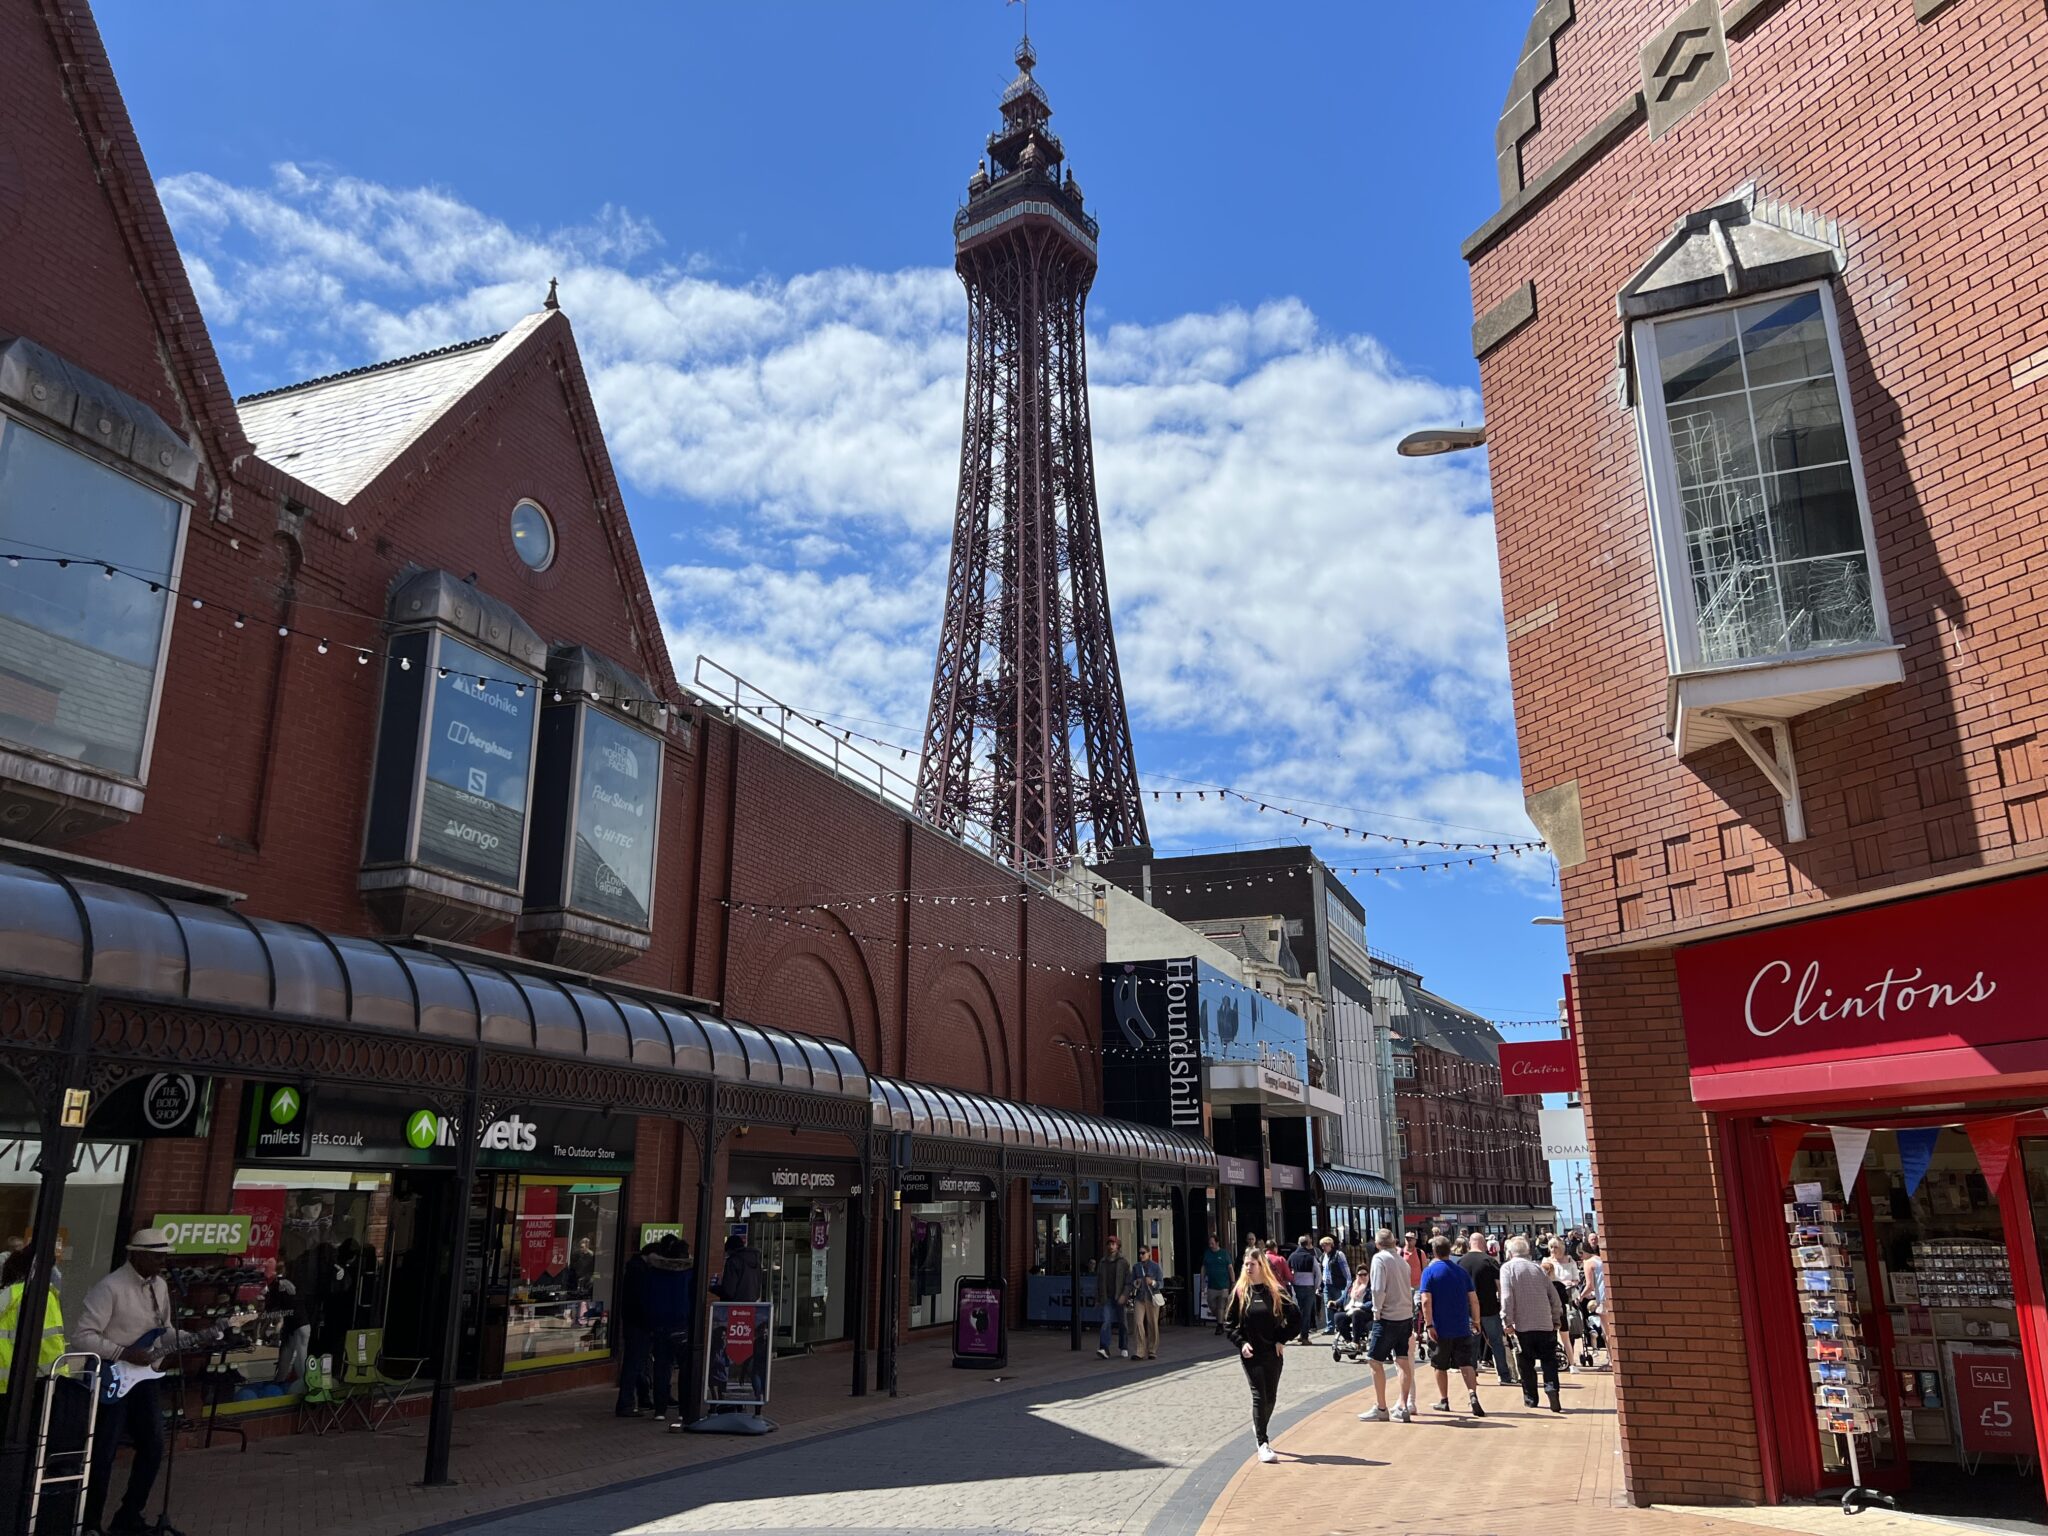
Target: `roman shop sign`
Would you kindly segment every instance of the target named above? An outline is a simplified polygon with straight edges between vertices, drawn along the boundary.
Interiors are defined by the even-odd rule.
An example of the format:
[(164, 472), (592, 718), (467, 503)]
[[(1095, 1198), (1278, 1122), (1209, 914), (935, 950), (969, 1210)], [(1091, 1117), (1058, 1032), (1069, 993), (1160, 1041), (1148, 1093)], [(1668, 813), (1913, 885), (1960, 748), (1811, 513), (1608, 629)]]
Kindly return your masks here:
[(1579, 1066), (1575, 1042), (1568, 1040), (1550, 1040), (1501, 1044), (1498, 1053), (1503, 1092), (1508, 1095), (1523, 1095), (1577, 1092), (1580, 1085)]
[(1726, 1102), (1934, 1085), (2048, 1068), (2048, 943), (2048, 877), (2038, 875), (1965, 888), (1681, 948), (1675, 959), (1695, 1101)]
[(1542, 1143), (1542, 1155), (1546, 1161), (1586, 1161), (1590, 1157), (1584, 1109), (1539, 1110), (1539, 1133)]

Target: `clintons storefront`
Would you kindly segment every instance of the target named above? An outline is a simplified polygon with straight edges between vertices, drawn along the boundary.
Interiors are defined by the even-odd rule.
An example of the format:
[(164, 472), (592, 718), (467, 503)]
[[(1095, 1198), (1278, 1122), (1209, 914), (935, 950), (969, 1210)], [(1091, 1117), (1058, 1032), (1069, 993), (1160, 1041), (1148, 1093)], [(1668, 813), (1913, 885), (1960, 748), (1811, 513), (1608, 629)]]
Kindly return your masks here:
[(2037, 1520), (2048, 1514), (2039, 1468), (2048, 1461), (2048, 1327), (2041, 1243), (2048, 1230), (2048, 878), (2036, 873), (1683, 947), (1676, 956), (1693, 1101), (1713, 1113), (1735, 1241), (1736, 1293), (1753, 1298), (1745, 1332), (1768, 1485), (1793, 1498), (1848, 1484), (1852, 1438), (1861, 1485), (1905, 1497), (1911, 1509), (1965, 1509)]

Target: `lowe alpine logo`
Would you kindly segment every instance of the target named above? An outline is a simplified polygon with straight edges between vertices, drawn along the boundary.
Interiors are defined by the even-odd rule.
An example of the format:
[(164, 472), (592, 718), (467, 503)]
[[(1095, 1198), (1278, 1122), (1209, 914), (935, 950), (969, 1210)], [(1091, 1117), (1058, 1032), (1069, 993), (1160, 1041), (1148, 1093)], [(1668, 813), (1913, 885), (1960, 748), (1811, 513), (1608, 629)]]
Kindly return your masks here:
[[(532, 1152), (537, 1148), (537, 1126), (516, 1113), (485, 1126), (477, 1145), (484, 1150)], [(414, 1111), (406, 1120), (404, 1134), (408, 1144), (421, 1152), (436, 1147), (452, 1147), (456, 1144), (454, 1122), (427, 1109)]]

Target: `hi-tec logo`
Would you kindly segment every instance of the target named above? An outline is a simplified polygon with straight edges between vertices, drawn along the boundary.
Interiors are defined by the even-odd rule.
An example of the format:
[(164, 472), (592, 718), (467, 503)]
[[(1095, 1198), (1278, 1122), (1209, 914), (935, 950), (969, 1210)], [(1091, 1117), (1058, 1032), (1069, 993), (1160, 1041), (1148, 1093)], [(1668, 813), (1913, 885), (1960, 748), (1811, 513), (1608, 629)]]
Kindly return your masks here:
[[(479, 1148), (486, 1150), (533, 1152), (537, 1146), (537, 1126), (516, 1113), (487, 1125), (478, 1140)], [(408, 1117), (404, 1132), (407, 1142), (417, 1150), (456, 1146), (455, 1122), (430, 1110), (420, 1109)]]
[(472, 749), (505, 761), (511, 761), (514, 755), (512, 750), (491, 739), (478, 734), (464, 721), (454, 720), (449, 722), (446, 732), (447, 739), (455, 745)]

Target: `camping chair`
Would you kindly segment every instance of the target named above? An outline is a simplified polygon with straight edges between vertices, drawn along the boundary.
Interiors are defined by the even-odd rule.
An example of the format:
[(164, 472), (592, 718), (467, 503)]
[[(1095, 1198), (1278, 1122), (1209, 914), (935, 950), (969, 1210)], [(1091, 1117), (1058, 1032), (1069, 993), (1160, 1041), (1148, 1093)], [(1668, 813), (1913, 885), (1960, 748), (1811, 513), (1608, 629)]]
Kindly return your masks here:
[(383, 1329), (350, 1329), (346, 1335), (344, 1364), (340, 1386), (345, 1408), (352, 1408), (367, 1429), (377, 1430), (398, 1406), (402, 1393), (418, 1381), (427, 1362), (424, 1358), (396, 1358), (382, 1354)]
[(304, 1369), (303, 1390), (299, 1406), (299, 1421), (301, 1429), (309, 1429), (317, 1436), (342, 1426), (346, 1401), (333, 1390), (333, 1384), (323, 1370), (319, 1356), (310, 1356)]

